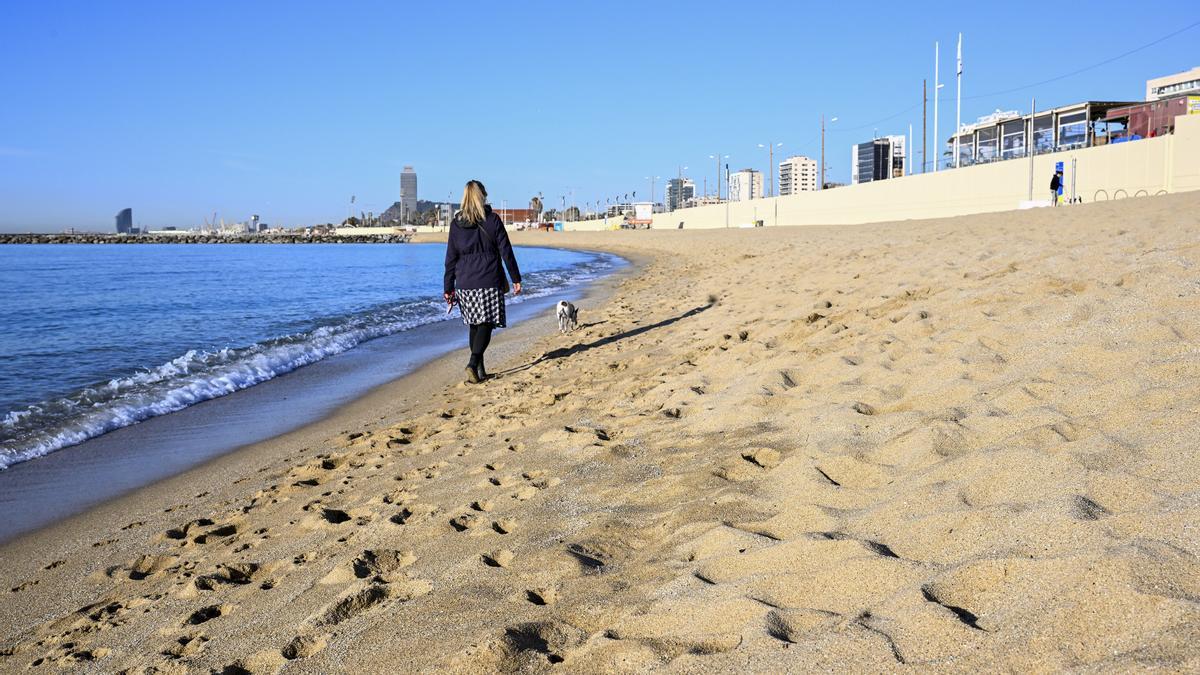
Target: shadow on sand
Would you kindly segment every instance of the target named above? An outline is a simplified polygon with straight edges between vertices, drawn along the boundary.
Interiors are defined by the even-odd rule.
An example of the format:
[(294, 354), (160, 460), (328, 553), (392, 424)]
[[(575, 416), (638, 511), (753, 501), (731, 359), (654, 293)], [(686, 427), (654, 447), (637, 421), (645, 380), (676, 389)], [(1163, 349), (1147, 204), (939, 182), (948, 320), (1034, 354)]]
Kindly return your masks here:
[[(679, 315), (662, 320), (655, 323), (631, 329), (627, 331), (598, 339), (589, 343), (583, 343), (550, 351), (531, 362), (495, 373), (494, 375), (504, 375), (516, 373), (530, 368), (540, 363), (568, 357), (593, 349), (601, 347), (657, 329), (671, 325), (683, 319), (691, 317), (712, 307), (716, 302), (711, 302), (704, 305), (698, 306)], [(605, 322), (600, 322), (581, 325), (580, 328), (586, 328)]]

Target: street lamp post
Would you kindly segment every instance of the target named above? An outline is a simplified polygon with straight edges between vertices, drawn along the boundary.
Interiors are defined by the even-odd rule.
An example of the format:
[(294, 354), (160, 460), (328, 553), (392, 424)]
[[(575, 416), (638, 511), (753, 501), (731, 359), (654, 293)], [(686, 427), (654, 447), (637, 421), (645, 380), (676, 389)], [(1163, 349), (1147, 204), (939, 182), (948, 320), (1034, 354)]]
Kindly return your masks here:
[(935, 158), (933, 166), (934, 173), (938, 171), (940, 160), (940, 150), (936, 149), (940, 146), (939, 129), (939, 91), (944, 86), (940, 81), (939, 77), (940, 55), (940, 47), (939, 43), (935, 41), (935, 66), (934, 99), (934, 152)]
[(721, 167), (721, 158), (728, 159), (729, 155), (722, 155), (718, 153), (709, 156), (710, 159), (714, 159), (716, 163), (716, 167), (715, 182), (717, 190), (717, 197), (719, 203), (721, 200), (721, 183), (720, 179)]
[(646, 180), (650, 181), (650, 188), (651, 206), (653, 211), (656, 182), (661, 177), (657, 176), (652, 177), (645, 177)]
[[(821, 154), (820, 181), (819, 190), (824, 190), (825, 182), (825, 118), (822, 113), (821, 120)], [(831, 124), (839, 120), (836, 116), (830, 119)]]
[(769, 197), (773, 196), (774, 190), (774, 183), (775, 167), (773, 159), (773, 152), (774, 148), (783, 146), (782, 142), (774, 144), (769, 143), (767, 144), (758, 144), (758, 148), (767, 148), (769, 152), (769, 178), (770, 176), (769, 188), (767, 196)]

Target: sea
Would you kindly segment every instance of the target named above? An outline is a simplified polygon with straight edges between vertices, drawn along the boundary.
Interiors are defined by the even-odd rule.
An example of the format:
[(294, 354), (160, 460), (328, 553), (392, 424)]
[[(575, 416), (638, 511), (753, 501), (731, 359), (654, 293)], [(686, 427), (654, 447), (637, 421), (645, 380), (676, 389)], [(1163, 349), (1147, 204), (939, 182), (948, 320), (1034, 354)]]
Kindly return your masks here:
[[(449, 315), (441, 296), (445, 246), (440, 244), (207, 244), (81, 245), (0, 245), (0, 472), (97, 437), (252, 387), (378, 340), (444, 321), (461, 321), (457, 308)], [(509, 303), (535, 302), (576, 289), (613, 271), (623, 261), (609, 254), (541, 248), (517, 247), (525, 293)]]

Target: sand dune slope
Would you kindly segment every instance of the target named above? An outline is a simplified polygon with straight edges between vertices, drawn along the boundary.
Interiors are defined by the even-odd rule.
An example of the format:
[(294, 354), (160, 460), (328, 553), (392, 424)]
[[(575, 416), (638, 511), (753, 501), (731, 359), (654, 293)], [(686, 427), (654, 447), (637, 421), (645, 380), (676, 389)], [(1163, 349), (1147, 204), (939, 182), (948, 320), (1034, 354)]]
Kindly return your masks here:
[(651, 260), (601, 307), (583, 306), (578, 332), (535, 339), (521, 359), (491, 365), (499, 377), (479, 387), (452, 383), (430, 401), (266, 463), (259, 471), (185, 505), (76, 544), (73, 557), (5, 563), (0, 670), (81, 665), (127, 672), (609, 671), (1022, 670), (1200, 669), (1200, 194), (1070, 208), (863, 227), (516, 235), (515, 240), (625, 251)]

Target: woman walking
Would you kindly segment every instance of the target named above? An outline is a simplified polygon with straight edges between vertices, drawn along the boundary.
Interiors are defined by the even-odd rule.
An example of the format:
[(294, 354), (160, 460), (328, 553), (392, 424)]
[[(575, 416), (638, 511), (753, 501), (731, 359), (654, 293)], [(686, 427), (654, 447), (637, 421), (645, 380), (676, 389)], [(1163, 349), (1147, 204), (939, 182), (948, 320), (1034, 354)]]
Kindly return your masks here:
[(446, 251), (444, 281), (444, 296), (449, 308), (458, 303), (463, 321), (469, 328), (470, 359), (466, 368), (468, 382), (477, 383), (487, 378), (484, 362), (484, 353), (490, 341), (493, 328), (506, 326), (504, 295), (509, 290), (503, 267), (507, 267), (514, 295), (521, 294), (521, 275), (503, 223), (486, 202), (487, 193), (482, 183), (473, 179), (465, 185), (460, 210), (451, 222)]

